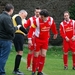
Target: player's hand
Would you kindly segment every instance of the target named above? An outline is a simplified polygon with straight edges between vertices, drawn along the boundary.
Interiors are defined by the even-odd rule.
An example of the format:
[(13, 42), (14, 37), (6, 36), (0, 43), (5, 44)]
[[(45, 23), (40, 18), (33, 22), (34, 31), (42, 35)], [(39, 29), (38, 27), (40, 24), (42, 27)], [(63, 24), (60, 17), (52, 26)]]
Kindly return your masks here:
[(32, 46), (32, 39), (28, 39), (28, 45), (31, 46)]
[(72, 41), (75, 41), (75, 36), (73, 36), (72, 39)]
[(56, 33), (53, 37), (53, 39), (56, 39), (57, 38), (57, 34)]
[(67, 37), (65, 37), (66, 41), (69, 42), (71, 40)]
[(17, 25), (18, 31), (22, 25), (18, 25), (18, 27)]

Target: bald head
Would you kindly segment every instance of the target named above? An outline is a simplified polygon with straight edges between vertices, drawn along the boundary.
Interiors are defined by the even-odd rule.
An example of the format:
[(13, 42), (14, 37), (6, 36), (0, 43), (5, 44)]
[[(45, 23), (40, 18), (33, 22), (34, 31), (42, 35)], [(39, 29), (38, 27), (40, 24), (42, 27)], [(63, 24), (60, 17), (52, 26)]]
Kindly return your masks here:
[(22, 19), (25, 19), (26, 18), (28, 14), (26, 10), (21, 10), (20, 9), (19, 14)]

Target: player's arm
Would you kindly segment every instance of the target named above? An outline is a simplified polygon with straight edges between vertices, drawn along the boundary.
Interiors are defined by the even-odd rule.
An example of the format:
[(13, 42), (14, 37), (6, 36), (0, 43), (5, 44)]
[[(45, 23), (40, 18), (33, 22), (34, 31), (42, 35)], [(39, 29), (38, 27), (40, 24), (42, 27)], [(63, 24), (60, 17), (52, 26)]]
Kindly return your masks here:
[(66, 37), (66, 35), (62, 25), (60, 23), (59, 33), (60, 31), (60, 35), (64, 40)]
[(32, 40), (33, 32), (35, 31), (36, 27), (35, 23), (33, 23), (30, 28), (29, 32), (28, 33), (28, 45), (32, 45)]
[(53, 38), (54, 39), (58, 38), (57, 37), (58, 31), (57, 33), (56, 25), (54, 21), (54, 19), (52, 22), (51, 29), (54, 35)]
[(73, 19), (73, 37), (71, 38), (73, 42), (74, 40), (75, 42), (75, 21)]
[(28, 34), (28, 39), (31, 39), (33, 35), (34, 30), (35, 32), (36, 25), (33, 23), (30, 28)]
[(60, 36), (68, 42), (71, 40), (66, 36), (65, 31), (63, 28), (63, 27), (60, 23), (60, 30), (59, 28)]
[[(22, 25), (22, 20), (20, 16), (17, 16), (15, 19), (15, 20), (17, 24), (18, 25)], [(27, 30), (22, 26), (20, 28), (21, 32), (22, 31), (26, 34), (27, 34)]]
[(26, 23), (24, 23), (23, 27), (26, 28), (28, 28), (31, 24), (30, 19), (28, 19)]

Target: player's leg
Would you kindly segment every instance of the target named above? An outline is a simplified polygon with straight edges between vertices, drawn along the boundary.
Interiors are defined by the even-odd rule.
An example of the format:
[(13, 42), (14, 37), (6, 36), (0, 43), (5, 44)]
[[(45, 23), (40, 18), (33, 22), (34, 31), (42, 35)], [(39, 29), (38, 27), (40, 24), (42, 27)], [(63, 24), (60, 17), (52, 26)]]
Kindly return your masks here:
[(72, 52), (72, 55), (73, 67), (72, 69), (75, 70), (75, 52)]
[(39, 52), (36, 52), (34, 51), (33, 63), (32, 64), (32, 75), (36, 75), (34, 74), (33, 73), (37, 72), (36, 71), (37, 65)]
[(37, 66), (38, 58), (40, 49), (40, 45), (39, 41), (40, 43), (39, 39), (36, 38), (35, 44), (35, 48), (34, 53), (32, 66), (32, 75), (35, 75), (36, 70)]
[(63, 56), (64, 68), (66, 71), (68, 68), (68, 54), (69, 44), (68, 41), (67, 43), (65, 39), (63, 42)]
[(39, 61), (37, 63), (36, 70), (37, 72), (39, 68), (39, 64), (41, 56), (41, 51), (40, 49), (37, 61)]
[(43, 75), (42, 71), (45, 63), (46, 54), (47, 50), (46, 49), (42, 49), (41, 52), (41, 54), (39, 64), (38, 74), (36, 75)]
[(36, 75), (43, 75), (42, 71), (45, 63), (46, 53), (48, 49), (48, 39), (44, 40), (42, 42), (41, 49), (42, 47), (41, 52), (40, 56), (41, 55), (40, 57), (39, 64), (38, 74)]
[(27, 57), (27, 68), (30, 72), (32, 70), (32, 66), (31, 68), (33, 59), (34, 54), (33, 54), (35, 46), (34, 47), (35, 41), (35, 37), (33, 35), (32, 42), (33, 45), (31, 47), (30, 45), (28, 46), (29, 50)]
[(70, 46), (72, 51), (72, 55), (73, 67), (72, 69), (75, 70), (75, 41), (70, 41)]
[(32, 67), (33, 55), (33, 50), (29, 50), (27, 57), (27, 69), (28, 71), (32, 71)]

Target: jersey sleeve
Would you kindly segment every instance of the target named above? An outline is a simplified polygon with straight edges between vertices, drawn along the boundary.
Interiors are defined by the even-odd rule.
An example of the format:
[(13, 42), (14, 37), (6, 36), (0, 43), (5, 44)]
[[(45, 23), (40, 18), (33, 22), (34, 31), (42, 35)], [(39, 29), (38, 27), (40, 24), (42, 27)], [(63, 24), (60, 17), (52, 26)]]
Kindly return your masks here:
[(53, 33), (54, 34), (58, 34), (56, 27), (56, 23), (55, 25), (54, 19), (52, 22), (51, 29)]
[(74, 21), (74, 33), (73, 33), (75, 37), (75, 19)]
[(67, 36), (66, 35), (64, 31), (63, 27), (60, 23), (59, 33), (60, 31), (60, 35), (63, 39)]
[(15, 20), (17, 24), (18, 25), (22, 25), (22, 21), (20, 16), (17, 16), (15, 19)]
[(29, 30), (28, 35), (28, 39), (31, 39), (34, 31), (35, 31), (36, 27), (36, 21), (34, 21)]
[(28, 28), (31, 24), (30, 20), (29, 18), (25, 24), (24, 22), (24, 28)]
[[(20, 16), (17, 16), (15, 19), (15, 20), (17, 24), (17, 25), (22, 25), (22, 20)], [(26, 34), (27, 34), (27, 30), (22, 26), (20, 28), (20, 30)]]

